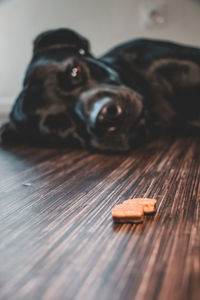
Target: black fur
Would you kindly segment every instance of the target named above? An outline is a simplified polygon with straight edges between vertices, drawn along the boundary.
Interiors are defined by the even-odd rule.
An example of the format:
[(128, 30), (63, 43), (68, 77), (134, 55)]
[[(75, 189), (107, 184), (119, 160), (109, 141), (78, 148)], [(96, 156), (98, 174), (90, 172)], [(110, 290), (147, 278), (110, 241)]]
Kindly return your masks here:
[(147, 39), (139, 39), (127, 42), (114, 48), (99, 58), (95, 58), (90, 52), (89, 42), (79, 34), (69, 29), (59, 29), (48, 31), (41, 34), (34, 40), (33, 57), (26, 71), (22, 90), (15, 102), (12, 109), (9, 122), (1, 127), (1, 140), (6, 143), (12, 141), (44, 143), (48, 144), (70, 146), (74, 143), (79, 146), (102, 151), (126, 151), (141, 143), (158, 135), (171, 134), (181, 135), (190, 134), (200, 135), (200, 49), (177, 44), (165, 41), (159, 41)]

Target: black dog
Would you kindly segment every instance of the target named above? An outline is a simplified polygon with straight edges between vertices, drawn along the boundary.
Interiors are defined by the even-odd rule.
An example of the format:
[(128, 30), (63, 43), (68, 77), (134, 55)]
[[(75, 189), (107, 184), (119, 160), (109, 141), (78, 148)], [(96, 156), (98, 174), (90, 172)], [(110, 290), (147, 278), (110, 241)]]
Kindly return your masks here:
[(145, 140), (160, 134), (193, 134), (200, 135), (200, 49), (185, 46), (163, 41), (157, 41), (145, 39), (138, 39), (118, 46), (99, 58), (94, 58), (90, 52), (88, 41), (80, 35), (70, 29), (58, 29), (40, 34), (34, 41), (33, 57), (28, 67), (23, 84), (23, 88), (14, 105), (10, 117), (10, 122), (1, 127), (1, 135), (2, 141), (16, 140), (25, 141), (31, 141), (56, 145), (71, 145), (76, 140), (80, 146), (103, 151), (126, 151)]

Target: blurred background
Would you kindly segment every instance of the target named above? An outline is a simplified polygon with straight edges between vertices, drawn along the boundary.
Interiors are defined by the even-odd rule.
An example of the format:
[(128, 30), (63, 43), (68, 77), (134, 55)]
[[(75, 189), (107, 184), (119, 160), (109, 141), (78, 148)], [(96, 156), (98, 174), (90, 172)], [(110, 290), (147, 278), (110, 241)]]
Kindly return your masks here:
[(145, 37), (175, 41), (200, 47), (200, 0), (0, 0), (0, 36), (1, 40), (0, 49), (0, 117), (4, 118), (9, 111), (13, 102), (20, 90), (26, 67), (32, 55), (32, 43), (34, 38), (42, 31), (54, 28), (65, 27), (75, 29), (90, 40), (93, 54), (98, 56), (117, 44), (125, 41), (139, 37)]

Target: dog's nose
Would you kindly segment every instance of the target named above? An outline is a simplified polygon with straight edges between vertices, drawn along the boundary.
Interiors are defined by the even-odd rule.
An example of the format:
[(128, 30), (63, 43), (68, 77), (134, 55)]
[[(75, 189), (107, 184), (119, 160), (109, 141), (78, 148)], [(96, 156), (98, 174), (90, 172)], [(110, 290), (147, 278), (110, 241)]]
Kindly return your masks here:
[(109, 121), (113, 121), (117, 119), (122, 113), (122, 108), (118, 103), (110, 102), (103, 106), (101, 110), (98, 115), (98, 118), (101, 122), (102, 120)]
[(115, 131), (120, 127), (121, 120), (123, 115), (123, 109), (119, 101), (110, 97), (106, 97), (99, 100), (93, 105), (93, 108), (90, 114), (90, 120), (91, 130), (96, 133), (114, 132)]

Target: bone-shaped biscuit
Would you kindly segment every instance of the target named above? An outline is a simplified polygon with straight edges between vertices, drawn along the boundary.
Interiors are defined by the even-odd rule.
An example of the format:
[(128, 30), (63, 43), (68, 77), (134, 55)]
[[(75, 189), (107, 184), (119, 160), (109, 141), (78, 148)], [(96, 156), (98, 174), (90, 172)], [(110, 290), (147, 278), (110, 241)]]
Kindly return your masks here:
[(112, 217), (114, 222), (118, 222), (122, 223), (127, 222), (139, 223), (143, 222), (144, 218), (144, 213), (143, 206), (138, 204), (131, 204), (133, 205), (125, 204), (118, 204), (120, 205), (116, 205), (112, 210)]
[(123, 204), (127, 204), (132, 205), (139, 204), (143, 206), (144, 212), (146, 214), (150, 214), (155, 212), (156, 210), (155, 206), (156, 206), (157, 201), (156, 199), (146, 198), (136, 198), (132, 199), (129, 199), (124, 201)]
[(156, 199), (144, 198), (133, 198), (135, 199), (130, 199), (126, 200), (121, 204), (116, 205), (112, 210), (112, 217), (114, 222), (124, 223), (125, 222), (141, 223), (144, 219), (144, 213), (146, 214), (150, 214), (155, 212), (155, 208), (157, 200)]

